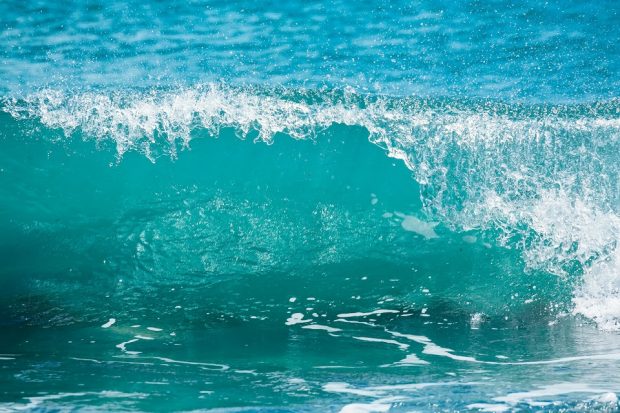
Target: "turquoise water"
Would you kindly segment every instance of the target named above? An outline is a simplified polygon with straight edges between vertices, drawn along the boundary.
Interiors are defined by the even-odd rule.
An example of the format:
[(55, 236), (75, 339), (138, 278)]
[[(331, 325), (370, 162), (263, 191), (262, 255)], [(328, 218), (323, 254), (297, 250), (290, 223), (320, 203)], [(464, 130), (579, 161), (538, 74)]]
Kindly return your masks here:
[(126, 4), (119, 2), (8, 2), (0, 4), (0, 385), (0, 411), (223, 411), (230, 412), (617, 411), (620, 383), (620, 85), (619, 7), (616, 3), (507, 2), (279, 3), (162, 2)]

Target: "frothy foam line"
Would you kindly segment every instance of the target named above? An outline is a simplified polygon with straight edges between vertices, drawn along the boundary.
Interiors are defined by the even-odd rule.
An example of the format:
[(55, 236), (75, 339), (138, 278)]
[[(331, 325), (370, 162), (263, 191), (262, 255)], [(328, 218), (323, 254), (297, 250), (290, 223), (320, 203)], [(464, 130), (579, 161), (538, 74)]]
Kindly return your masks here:
[(572, 383), (568, 382), (549, 385), (533, 390), (523, 392), (511, 393), (505, 396), (496, 397), (492, 400), (502, 403), (508, 406), (514, 406), (521, 403), (525, 403), (533, 407), (543, 407), (550, 403), (534, 401), (537, 399), (549, 400), (549, 397), (565, 395), (573, 393), (589, 393), (602, 394), (601, 400), (607, 404), (612, 404), (617, 405), (617, 398), (609, 396), (616, 393), (604, 388), (593, 386), (587, 383)]
[[(27, 403), (23, 404), (17, 403), (8, 403), (6, 406), (10, 407), (8, 411), (29, 410), (36, 409), (45, 404), (51, 401), (58, 401), (69, 398), (79, 398), (89, 396), (93, 396), (105, 399), (122, 399), (133, 400), (146, 398), (148, 395), (144, 393), (128, 393), (116, 391), (101, 391), (99, 392), (84, 392), (62, 393), (40, 396), (26, 397)], [(0, 411), (2, 411), (2, 406), (0, 406)]]
[[(544, 140), (566, 132), (619, 131), (620, 119), (609, 115), (607, 110), (600, 116), (591, 117), (589, 112), (578, 116), (560, 116), (558, 107), (536, 111), (538, 116), (512, 114), (501, 105), (482, 105), (469, 110), (457, 105), (432, 104), (417, 100), (357, 95), (354, 91), (347, 89), (342, 93), (326, 92), (319, 97), (312, 91), (288, 91), (281, 93), (251, 89), (239, 89), (216, 84), (205, 84), (179, 90), (169, 91), (75, 92), (51, 89), (45, 89), (18, 99), (5, 99), (2, 109), (18, 119), (35, 118), (47, 127), (62, 129), (68, 137), (78, 130), (87, 138), (115, 140), (120, 155), (135, 148), (150, 153), (149, 146), (159, 143), (172, 144), (178, 141), (183, 145), (188, 145), (193, 129), (205, 129), (216, 137), (224, 126), (235, 128), (241, 137), (257, 131), (256, 139), (270, 142), (277, 133), (285, 133), (296, 139), (314, 138), (318, 132), (335, 124), (354, 125), (366, 128), (374, 141), (388, 144), (396, 137), (404, 146), (415, 141), (414, 135), (424, 135), (429, 138), (455, 140), (461, 145), (493, 144), (512, 141)], [(400, 157), (399, 146), (388, 145), (394, 156)]]
[(620, 361), (620, 353), (611, 353), (565, 357), (561, 358), (545, 360), (523, 361), (509, 362), (511, 361), (490, 361), (480, 360), (473, 357), (453, 354), (453, 350), (448, 348), (443, 347), (433, 342), (428, 338), (424, 336), (400, 333), (395, 331), (385, 330), (386, 332), (394, 337), (403, 338), (413, 341), (423, 346), (422, 354), (424, 354), (444, 357), (459, 361), (492, 365), (540, 365), (563, 364), (585, 361), (595, 360)]

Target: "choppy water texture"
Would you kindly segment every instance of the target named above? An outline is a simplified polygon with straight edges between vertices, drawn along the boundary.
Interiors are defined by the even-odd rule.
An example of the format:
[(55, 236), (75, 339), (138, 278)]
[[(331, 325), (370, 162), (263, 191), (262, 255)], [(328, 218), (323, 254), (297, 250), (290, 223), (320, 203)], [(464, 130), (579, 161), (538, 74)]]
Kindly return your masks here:
[(225, 2), (156, 3), (4, 1), (0, 11), (0, 411), (308, 411), (327, 412), (496, 411), (618, 411), (620, 387), (620, 14), (617, 2), (393, 2), (389, 3)]

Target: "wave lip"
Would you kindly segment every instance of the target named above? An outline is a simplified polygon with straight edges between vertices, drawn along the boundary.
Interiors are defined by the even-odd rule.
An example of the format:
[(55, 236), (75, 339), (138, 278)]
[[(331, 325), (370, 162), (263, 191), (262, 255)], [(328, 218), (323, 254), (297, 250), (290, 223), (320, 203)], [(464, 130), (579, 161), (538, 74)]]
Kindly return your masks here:
[(193, 130), (204, 129), (216, 137), (222, 128), (235, 128), (242, 138), (254, 131), (256, 138), (269, 143), (277, 133), (284, 133), (296, 139), (313, 138), (320, 131), (334, 124), (365, 127), (372, 141), (386, 145), (394, 140), (404, 146), (422, 138), (429, 141), (450, 138), (460, 145), (477, 145), (507, 142), (550, 139), (564, 133), (610, 132), (614, 140), (620, 127), (620, 103), (614, 100), (587, 105), (508, 105), (497, 102), (407, 98), (392, 98), (387, 96), (358, 94), (351, 88), (329, 90), (239, 88), (211, 83), (178, 90), (136, 90), (80, 92), (55, 89), (44, 89), (21, 98), (5, 99), (2, 109), (18, 119), (36, 118), (46, 127), (63, 130), (68, 137), (79, 131), (86, 138), (115, 140), (119, 156), (129, 150), (141, 150), (148, 154), (157, 144), (172, 145), (170, 151), (175, 155), (174, 144), (188, 145)]

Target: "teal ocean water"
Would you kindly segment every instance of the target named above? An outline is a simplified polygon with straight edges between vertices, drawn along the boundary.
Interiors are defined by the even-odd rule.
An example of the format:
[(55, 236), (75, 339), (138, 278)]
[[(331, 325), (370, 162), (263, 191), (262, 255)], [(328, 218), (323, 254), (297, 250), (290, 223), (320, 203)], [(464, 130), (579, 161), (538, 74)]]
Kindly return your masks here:
[(619, 411), (620, 384), (620, 46), (620, 8), (616, 2), (421, 2), (173, 2), (127, 3), (112, 1), (1, 3), (0, 12), (0, 411), (426, 412)]

